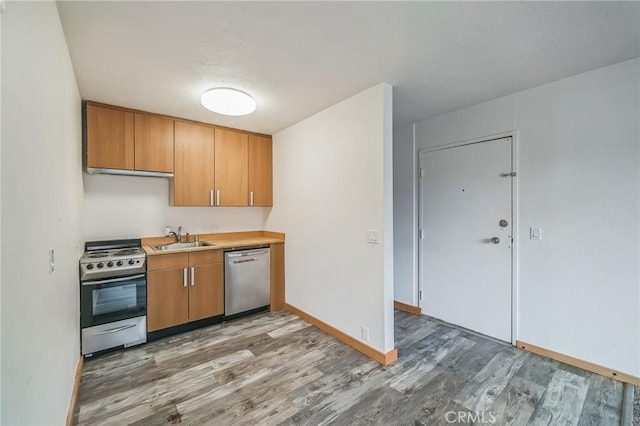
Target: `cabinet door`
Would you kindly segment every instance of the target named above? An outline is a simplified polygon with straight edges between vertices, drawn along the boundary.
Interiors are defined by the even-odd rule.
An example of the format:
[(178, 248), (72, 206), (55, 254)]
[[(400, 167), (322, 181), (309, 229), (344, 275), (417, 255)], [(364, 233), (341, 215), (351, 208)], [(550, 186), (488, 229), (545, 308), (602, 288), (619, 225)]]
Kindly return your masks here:
[(174, 172), (174, 124), (171, 118), (135, 113), (135, 170), (153, 171), (160, 172)]
[(214, 263), (211, 264), (190, 267), (191, 279), (189, 289), (189, 320), (194, 321), (222, 314), (224, 313), (224, 282), (223, 263)]
[(185, 122), (175, 121), (175, 168), (173, 184), (173, 204), (177, 206), (209, 206), (214, 204), (214, 128)]
[(249, 185), (249, 205), (254, 206), (273, 206), (272, 193), (272, 142), (271, 138), (253, 135), (249, 135), (249, 169), (248, 173)]
[(178, 325), (183, 324), (189, 321), (189, 291), (185, 277), (186, 268), (180, 268), (178, 269), (172, 269), (148, 272), (147, 297), (147, 313), (148, 331), (150, 332)]
[(131, 171), (134, 167), (134, 123), (133, 114), (125, 111), (88, 104), (86, 110), (87, 154), (87, 167), (100, 168), (127, 169)]
[(215, 128), (215, 182), (216, 196), (216, 205), (223, 206), (248, 206), (248, 136), (247, 134), (224, 129)]

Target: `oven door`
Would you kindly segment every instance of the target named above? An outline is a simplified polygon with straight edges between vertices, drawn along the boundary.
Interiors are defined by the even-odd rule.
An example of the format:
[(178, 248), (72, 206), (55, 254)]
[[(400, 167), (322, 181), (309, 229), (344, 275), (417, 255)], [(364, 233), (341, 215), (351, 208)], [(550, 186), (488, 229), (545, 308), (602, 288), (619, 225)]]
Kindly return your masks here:
[(146, 274), (133, 275), (135, 276), (84, 282), (81, 285), (81, 324), (82, 328), (90, 327), (139, 316), (146, 315), (147, 304), (146, 299)]

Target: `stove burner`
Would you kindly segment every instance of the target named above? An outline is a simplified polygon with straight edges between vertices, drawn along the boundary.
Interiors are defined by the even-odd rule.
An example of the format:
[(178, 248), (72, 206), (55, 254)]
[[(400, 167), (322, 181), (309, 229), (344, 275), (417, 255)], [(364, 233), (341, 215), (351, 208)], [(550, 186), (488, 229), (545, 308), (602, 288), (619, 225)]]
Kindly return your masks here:
[(108, 253), (104, 252), (98, 252), (96, 253), (87, 254), (86, 257), (88, 258), (100, 258), (107, 257), (108, 255)]
[(122, 249), (124, 250), (120, 250), (113, 254), (115, 256), (126, 256), (140, 253), (139, 249)]
[(144, 251), (141, 247), (141, 240), (119, 240), (88, 242), (85, 245), (85, 252), (80, 259), (80, 281), (84, 283), (102, 279), (109, 280), (115, 278), (132, 276), (146, 273), (146, 255)]

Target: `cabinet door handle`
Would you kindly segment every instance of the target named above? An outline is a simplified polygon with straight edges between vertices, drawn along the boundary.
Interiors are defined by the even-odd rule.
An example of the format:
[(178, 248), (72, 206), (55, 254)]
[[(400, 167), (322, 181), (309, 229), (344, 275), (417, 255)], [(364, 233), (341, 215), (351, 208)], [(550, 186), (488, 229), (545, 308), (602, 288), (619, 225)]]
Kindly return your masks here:
[(217, 190), (216, 193), (216, 205), (219, 206), (220, 206), (220, 190)]
[(187, 287), (187, 267), (183, 268), (183, 286), (186, 287)]
[(193, 267), (191, 267), (191, 286), (194, 286), (195, 284), (195, 268)]
[(254, 204), (254, 193), (252, 190), (250, 193), (250, 206), (253, 206)]
[(210, 206), (214, 206), (214, 197), (213, 192), (215, 191), (211, 190), (210, 191)]

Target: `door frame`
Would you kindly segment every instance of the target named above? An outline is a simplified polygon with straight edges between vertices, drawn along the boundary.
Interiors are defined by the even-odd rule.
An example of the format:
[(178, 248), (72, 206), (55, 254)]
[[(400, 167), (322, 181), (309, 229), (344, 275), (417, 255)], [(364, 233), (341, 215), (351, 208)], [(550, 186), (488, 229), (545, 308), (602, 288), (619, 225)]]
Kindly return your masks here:
[(514, 347), (518, 338), (518, 312), (519, 288), (519, 235), (518, 231), (519, 225), (519, 211), (518, 207), (519, 181), (518, 177), (519, 163), (519, 155), (518, 132), (515, 130), (506, 132), (439, 145), (427, 148), (418, 149), (415, 163), (416, 171), (415, 175), (417, 181), (415, 187), (417, 200), (416, 211), (417, 209), (415, 228), (418, 234), (415, 240), (415, 247), (417, 270), (417, 292), (415, 296), (419, 307), (423, 309), (423, 301), (419, 293), (423, 291), (422, 284), (423, 269), (420, 236), (423, 209), (422, 188), (422, 180), (420, 171), (421, 157), (423, 153), (481, 143), (509, 137), (511, 138), (511, 168), (515, 175), (512, 179), (511, 201), (512, 205), (512, 229), (511, 280), (511, 343)]

